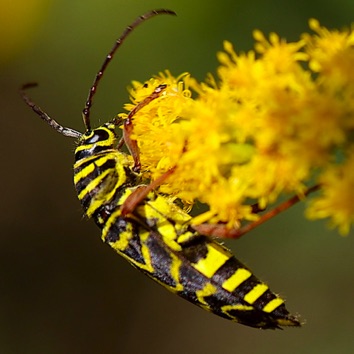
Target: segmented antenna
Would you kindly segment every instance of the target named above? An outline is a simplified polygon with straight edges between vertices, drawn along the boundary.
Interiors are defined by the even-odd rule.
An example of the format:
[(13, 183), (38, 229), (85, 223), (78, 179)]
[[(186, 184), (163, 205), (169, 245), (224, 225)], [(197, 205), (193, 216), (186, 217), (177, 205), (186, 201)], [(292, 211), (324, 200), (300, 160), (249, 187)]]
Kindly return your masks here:
[(93, 96), (96, 93), (97, 87), (108, 65), (111, 61), (115, 53), (120, 46), (128, 35), (140, 24), (145, 21), (157, 15), (166, 14), (171, 15), (175, 15), (177, 14), (173, 11), (165, 9), (156, 9), (158, 10), (153, 10), (143, 15), (138, 17), (132, 24), (125, 29), (120, 37), (116, 41), (113, 47), (109, 53), (106, 57), (100, 69), (96, 75), (93, 83), (89, 91), (85, 106), (82, 112), (84, 124), (87, 130), (91, 130), (90, 119), (90, 109), (92, 105)]
[(20, 90), (21, 95), (26, 104), (43, 120), (48, 124), (55, 130), (61, 134), (65, 136), (75, 138), (77, 139), (81, 137), (81, 133), (73, 129), (60, 125), (57, 121), (52, 118), (38, 106), (36, 105), (26, 93), (25, 91), (32, 88), (37, 86), (37, 83), (27, 83), (22, 86)]

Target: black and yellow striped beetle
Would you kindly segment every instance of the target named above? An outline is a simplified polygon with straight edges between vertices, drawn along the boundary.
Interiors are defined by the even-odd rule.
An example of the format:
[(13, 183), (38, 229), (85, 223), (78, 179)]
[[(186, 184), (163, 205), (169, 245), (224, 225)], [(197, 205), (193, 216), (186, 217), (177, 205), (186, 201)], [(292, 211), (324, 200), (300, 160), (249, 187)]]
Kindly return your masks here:
[[(90, 107), (99, 82), (107, 66), (122, 43), (131, 31), (141, 23), (148, 19), (161, 14), (176, 15), (173, 11), (162, 9), (151, 11), (137, 18), (122, 34), (106, 57), (90, 89), (83, 113), (83, 119), (86, 130), (83, 134), (75, 130), (62, 126), (49, 116), (26, 95), (25, 90), (37, 84), (27, 84), (22, 87), (21, 93), (26, 104), (55, 130), (65, 136), (77, 139), (78, 143), (75, 152), (74, 181), (78, 197), (88, 217), (93, 219), (102, 231), (102, 240), (110, 246), (134, 266), (171, 291), (200, 307), (232, 321), (256, 328), (269, 329), (301, 325), (297, 317), (289, 314), (282, 299), (269, 290), (268, 286), (256, 278), (251, 271), (235, 258), (229, 250), (209, 236), (208, 232), (202, 232), (191, 224), (191, 217), (170, 199), (154, 190), (173, 173), (172, 169), (149, 185), (141, 184), (139, 152), (136, 141), (131, 138), (134, 114), (162, 94), (167, 85), (161, 85), (155, 88), (151, 95), (136, 105), (124, 122), (123, 137), (120, 143), (114, 130), (119, 122), (115, 119), (95, 129), (91, 129), (90, 120)], [(135, 162), (120, 150), (124, 142), (128, 148)]]

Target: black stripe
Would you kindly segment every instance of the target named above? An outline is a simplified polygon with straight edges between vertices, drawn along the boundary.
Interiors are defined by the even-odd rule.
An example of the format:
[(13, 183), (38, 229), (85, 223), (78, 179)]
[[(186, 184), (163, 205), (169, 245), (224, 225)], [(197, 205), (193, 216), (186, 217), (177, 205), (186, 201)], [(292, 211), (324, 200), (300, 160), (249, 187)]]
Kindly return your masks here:
[(253, 305), (258, 308), (262, 308), (272, 300), (278, 297), (268, 289), (265, 293), (260, 296), (254, 303)]
[[(102, 191), (102, 185), (103, 185), (108, 182), (107, 181), (111, 182), (112, 176), (110, 175), (106, 175), (94, 189), (87, 193), (85, 195), (81, 200), (81, 204), (86, 212), (90, 206), (92, 200), (95, 196), (95, 195), (99, 193), (103, 194)], [(111, 203), (107, 200), (102, 200), (101, 206), (100, 204), (97, 209), (92, 212), (94, 213), (98, 213), (101, 208), (107, 208), (107, 205), (112, 207), (107, 209), (112, 209), (116, 207), (116, 205), (111, 205)], [(79, 195), (79, 190), (78, 193)]]
[(294, 316), (290, 315), (290, 314), (286, 308), (284, 303), (280, 305), (275, 309), (275, 310), (270, 313), (274, 318), (278, 318), (287, 319), (295, 322), (295, 325), (300, 325), (300, 323), (298, 319)]
[(240, 297), (244, 298), (246, 294), (250, 292), (256, 285), (263, 284), (262, 282), (257, 279), (254, 275), (251, 275), (251, 276), (238, 286), (232, 293), (233, 294), (236, 296), (240, 296)]
[(243, 264), (234, 257), (231, 257), (216, 271), (212, 278), (217, 284), (222, 284), (228, 279), (240, 268), (244, 268), (248, 270)]
[(132, 233), (133, 237), (129, 240), (129, 244), (128, 247), (122, 252), (130, 258), (139, 263), (142, 265), (146, 264), (145, 260), (142, 254), (141, 247), (141, 242), (140, 235), (141, 231), (139, 226), (135, 223), (131, 223), (132, 227)]
[(112, 146), (102, 146), (94, 145), (90, 148), (86, 148), (75, 153), (75, 162), (89, 157), (93, 155), (99, 154), (101, 152), (112, 149)]
[(204, 276), (198, 271), (193, 267), (187, 263), (182, 263), (179, 270), (180, 281), (184, 288), (180, 295), (187, 299), (191, 297), (196, 299), (195, 292), (203, 289), (208, 282), (211, 280)]
[(107, 154), (103, 153), (98, 156), (94, 156), (86, 159), (84, 161), (80, 161), (79, 165), (75, 168), (74, 169), (74, 175), (75, 175), (83, 169), (89, 165), (94, 161), (99, 158), (106, 155)]
[(190, 262), (192, 263), (196, 263), (207, 256), (208, 252), (207, 245), (209, 241), (207, 237), (197, 234), (193, 237), (190, 238), (185, 242), (179, 244), (183, 247), (181, 252), (186, 259)]
[(192, 263), (196, 263), (202, 259), (206, 258), (206, 257), (208, 253), (207, 244), (205, 243), (198, 243), (198, 244), (187, 246), (189, 247), (183, 248), (182, 253), (185, 258), (190, 262)]
[[(128, 224), (132, 227), (132, 238), (129, 240), (128, 245), (124, 250), (118, 251), (123, 253), (135, 261), (143, 265), (146, 263), (142, 255), (141, 248), (141, 244), (139, 235), (140, 233), (139, 227), (137, 224), (128, 222), (126, 218), (118, 217), (116, 219), (109, 229), (106, 236), (105, 241), (106, 242), (111, 244), (119, 241), (121, 233), (127, 230)], [(111, 245), (112, 247), (115, 245)]]
[(105, 238), (105, 242), (112, 243), (117, 242), (119, 239), (120, 234), (125, 231), (126, 231), (127, 227), (127, 222), (124, 218), (118, 217), (111, 225), (107, 233)]
[(171, 275), (170, 271), (172, 260), (170, 254), (165, 245), (161, 239), (161, 235), (156, 232), (151, 231), (146, 244), (149, 250), (151, 261), (154, 271), (152, 276), (168, 286), (172, 287), (176, 287), (176, 283)]
[[(92, 172), (85, 176), (77, 182), (75, 186), (78, 194), (93, 180), (97, 178), (97, 177), (108, 169), (112, 169), (114, 172), (114, 168), (116, 165), (116, 161), (113, 159), (108, 159), (103, 165), (99, 166), (95, 165), (95, 160), (91, 160), (89, 165), (94, 163), (94, 168)], [(80, 166), (80, 170), (79, 168), (75, 173), (76, 174), (80, 172), (84, 168)], [(112, 177), (112, 174), (110, 174), (110, 177)]]

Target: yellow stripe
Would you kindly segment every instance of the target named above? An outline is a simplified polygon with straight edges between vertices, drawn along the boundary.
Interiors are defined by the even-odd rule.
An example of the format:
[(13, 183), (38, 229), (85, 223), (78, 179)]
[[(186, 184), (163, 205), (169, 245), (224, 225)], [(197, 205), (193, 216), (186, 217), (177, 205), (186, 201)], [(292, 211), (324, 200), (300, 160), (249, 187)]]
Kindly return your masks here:
[(283, 302), (285, 301), (280, 298), (275, 298), (265, 305), (262, 310), (265, 312), (269, 313), (273, 311), (282, 304), (285, 303)]
[(202, 290), (197, 290), (195, 293), (199, 302), (204, 305), (205, 305), (208, 310), (209, 306), (206, 302), (204, 298), (204, 297), (212, 295), (217, 291), (217, 288), (210, 283), (207, 283)]
[(246, 269), (242, 268), (238, 268), (236, 272), (223, 283), (222, 286), (225, 290), (227, 290), (231, 292), (235, 290), (235, 289), (252, 275), (252, 273)]
[(189, 231), (187, 231), (182, 234), (178, 236), (177, 242), (180, 244), (181, 243), (187, 242), (188, 241), (194, 237), (195, 237), (195, 234)]
[[(141, 269), (145, 269), (149, 271), (151, 274), (154, 270), (154, 269), (152, 265), (150, 251), (148, 247), (145, 243), (142, 242), (141, 247), (141, 253), (145, 262), (145, 264), (143, 268), (142, 265), (139, 265), (140, 270)], [(140, 236), (144, 235), (145, 234), (141, 232)], [(148, 236), (149, 234), (148, 232), (144, 233)]]
[(85, 196), (87, 194), (96, 188), (107, 175), (112, 172), (109, 170), (107, 170), (102, 173), (102, 174), (91, 181), (88, 184), (81, 192), (78, 196), (79, 200), (82, 200)]
[[(125, 182), (126, 178), (126, 173), (122, 174), (118, 174), (119, 178), (116, 182), (114, 179), (114, 184), (112, 187), (110, 192), (105, 194), (101, 193), (97, 193), (93, 198), (91, 198), (90, 204), (86, 212), (89, 217), (99, 208), (105, 203), (111, 200), (119, 187)], [(79, 195), (79, 199), (84, 198), (86, 194), (82, 194), (90, 191), (87, 190), (93, 186), (93, 189), (100, 184), (93, 181), (101, 182), (102, 179), (111, 174), (111, 171), (107, 170), (97, 177), (92, 181), (89, 184)], [(119, 201), (119, 205), (124, 204), (121, 202), (122, 198)], [(117, 170), (123, 167), (117, 166)]]
[(240, 311), (250, 311), (254, 310), (254, 307), (249, 305), (235, 304), (233, 305), (226, 305), (222, 307), (221, 308), (222, 312), (227, 313), (231, 316), (228, 312), (233, 310)]
[(129, 242), (132, 237), (132, 229), (131, 224), (126, 225), (128, 226), (126, 231), (120, 233), (119, 238), (117, 241), (109, 243), (111, 247), (115, 249), (117, 251), (123, 252), (129, 245)]
[(211, 278), (215, 273), (230, 257), (229, 255), (225, 253), (223, 249), (219, 247), (215, 244), (207, 244), (207, 248), (208, 252), (205, 258), (202, 259), (195, 264), (193, 264), (194, 268), (207, 277)]
[(84, 178), (88, 175), (93, 172), (95, 167), (94, 164), (90, 164), (78, 172), (74, 175), (74, 183), (77, 184), (80, 180)]
[(91, 202), (87, 210), (86, 211), (86, 215), (90, 218), (96, 211), (98, 209), (103, 205), (103, 201), (101, 200), (91, 199)]
[[(126, 243), (127, 238), (120, 243), (119, 245), (119, 241), (112, 243), (110, 243), (110, 246), (114, 249), (123, 257), (130, 263), (136, 266), (138, 269), (148, 271), (146, 272), (153, 273), (154, 269), (152, 265), (148, 247), (144, 244), (142, 244), (142, 250), (141, 248), (143, 258), (146, 264), (141, 264), (143, 263), (138, 262), (124, 253), (124, 249), (122, 250), (119, 248), (127, 247), (129, 244), (129, 242)], [(141, 232), (139, 235), (144, 237), (150, 233), (147, 232)], [(156, 279), (153, 279), (156, 281), (167, 287), (164, 283), (160, 282)], [(124, 235), (126, 237), (130, 235)], [(171, 289), (170, 287), (167, 288)]]
[(161, 236), (164, 243), (172, 250), (177, 251), (181, 251), (182, 247), (176, 242), (177, 235), (175, 226), (169, 221), (167, 219), (159, 210), (168, 210), (169, 205), (165, 205), (166, 201), (164, 201), (160, 196), (153, 201), (150, 201), (144, 205), (139, 210), (139, 214), (148, 220), (152, 220), (156, 225), (157, 230)]
[(93, 155), (94, 156), (90, 156), (80, 160), (76, 162), (75, 161), (74, 168), (75, 169), (80, 168), (82, 164), (83, 165), (87, 165), (87, 163), (88, 163), (92, 160), (98, 159), (97, 158), (97, 156)]
[[(88, 159), (84, 159), (84, 163), (86, 163), (91, 160), (95, 160), (94, 163), (91, 163), (82, 169), (74, 175), (74, 183), (76, 184), (82, 179), (86, 177), (91, 173), (93, 172), (96, 167), (96, 166), (101, 167), (105, 162), (111, 158), (112, 158), (111, 153), (110, 155), (102, 156), (101, 158), (97, 158), (97, 155), (93, 158)], [(74, 166), (74, 168), (78, 167), (80, 166)]]
[[(127, 229), (126, 231), (121, 233), (119, 236), (118, 240), (114, 242), (110, 242), (111, 247), (118, 251), (123, 251), (128, 247), (129, 243), (129, 239), (131, 239), (133, 235), (132, 232), (132, 227), (131, 223), (127, 223)], [(106, 222), (103, 228), (101, 237), (104, 242), (107, 242), (106, 238), (110, 230), (110, 229), (120, 215), (121, 213), (120, 208), (113, 213), (111, 215)]]
[(258, 284), (249, 292), (245, 295), (244, 300), (249, 303), (252, 304), (261, 296), (268, 290), (268, 286), (265, 284)]
[(171, 276), (177, 285), (174, 287), (173, 288), (174, 291), (182, 291), (184, 288), (182, 284), (180, 282), (180, 268), (182, 264), (182, 261), (173, 253), (170, 254), (171, 258), (171, 263), (170, 272)]

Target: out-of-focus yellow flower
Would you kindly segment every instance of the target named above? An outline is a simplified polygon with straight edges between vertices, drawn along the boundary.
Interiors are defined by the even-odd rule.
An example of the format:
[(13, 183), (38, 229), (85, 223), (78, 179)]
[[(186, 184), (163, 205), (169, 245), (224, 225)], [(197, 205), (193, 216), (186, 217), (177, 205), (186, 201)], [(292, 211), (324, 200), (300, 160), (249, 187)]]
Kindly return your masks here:
[(130, 90), (132, 102), (124, 107), (129, 111), (140, 101), (151, 94), (158, 85), (167, 84), (166, 92), (137, 113), (134, 119), (134, 138), (138, 141), (144, 171), (148, 177), (154, 179), (176, 165), (176, 170), (160, 188), (161, 192), (181, 198), (184, 202), (191, 203), (197, 200), (208, 205), (209, 211), (194, 220), (198, 222), (224, 222), (230, 227), (238, 227), (242, 220), (254, 220), (258, 217), (252, 211), (250, 204), (257, 201), (262, 208), (273, 202), (283, 193), (295, 193), (301, 196), (311, 182), (321, 184), (321, 193), (310, 206), (308, 216), (312, 218), (330, 218), (333, 225), (337, 226), (342, 233), (347, 233), (354, 218), (354, 145), (353, 141), (354, 115), (354, 31), (330, 31), (320, 26), (316, 20), (310, 20), (310, 26), (316, 34), (303, 34), (299, 42), (289, 43), (272, 33), (268, 39), (259, 31), (255, 31), (255, 50), (244, 54), (237, 54), (229, 42), (224, 41), (224, 51), (218, 54), (220, 65), (218, 69), (218, 79), (209, 76), (206, 82), (198, 82), (185, 73), (175, 78), (169, 72), (161, 73), (144, 84), (135, 82)]
[(42, 20), (52, 2), (47, 0), (36, 0), (26, 1), (20, 0), (0, 1), (0, 65), (8, 61), (21, 51), (24, 46), (27, 47), (33, 34)]

